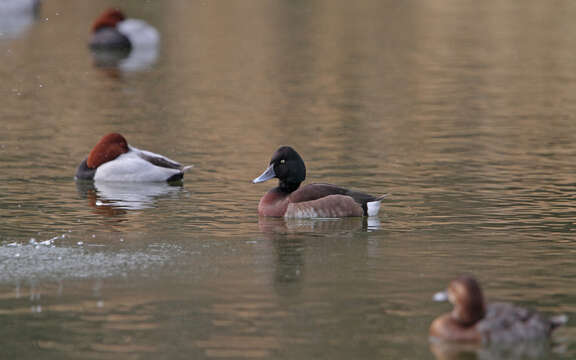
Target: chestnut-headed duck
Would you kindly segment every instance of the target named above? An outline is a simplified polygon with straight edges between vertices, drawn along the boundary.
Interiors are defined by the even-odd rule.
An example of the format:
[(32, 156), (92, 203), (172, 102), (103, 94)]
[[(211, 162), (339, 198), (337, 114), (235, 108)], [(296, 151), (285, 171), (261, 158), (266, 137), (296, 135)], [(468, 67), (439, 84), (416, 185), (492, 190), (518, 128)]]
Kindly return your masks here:
[(182, 180), (185, 171), (193, 166), (187, 166), (183, 167), (181, 164), (161, 155), (151, 152), (137, 149), (129, 145), (126, 140), (121, 134), (114, 133), (103, 136), (91, 151), (86, 159), (81, 162), (77, 169), (76, 175), (76, 179), (83, 180), (108, 181), (121, 182), (161, 182), (166, 181), (170, 182)]
[(122, 11), (116, 8), (112, 8), (105, 11), (97, 18), (92, 27), (92, 37), (89, 43), (90, 47), (95, 50), (104, 49), (114, 49), (123, 50), (135, 48), (150, 47), (156, 47), (159, 42), (159, 35), (156, 29), (142, 20), (134, 19), (127, 19)]
[(450, 301), (454, 307), (452, 311), (437, 318), (431, 324), (429, 332), (433, 339), (461, 343), (507, 343), (548, 339), (553, 330), (567, 321), (567, 317), (563, 315), (548, 318), (533, 310), (506, 303), (491, 303), (485, 304), (481, 288), (474, 276), (464, 275), (450, 282), (448, 289), (434, 295), (434, 301)]
[(258, 212), (260, 216), (282, 217), (289, 218), (329, 218), (359, 216), (377, 216), (381, 202), (386, 195), (377, 197), (367, 194), (342, 188), (331, 184), (315, 183), (300, 187), (306, 176), (306, 168), (303, 160), (295, 150), (288, 146), (282, 146), (274, 154), (267, 169), (258, 177), (252, 183), (260, 183), (277, 177), (280, 183), (263, 196), (259, 203)]

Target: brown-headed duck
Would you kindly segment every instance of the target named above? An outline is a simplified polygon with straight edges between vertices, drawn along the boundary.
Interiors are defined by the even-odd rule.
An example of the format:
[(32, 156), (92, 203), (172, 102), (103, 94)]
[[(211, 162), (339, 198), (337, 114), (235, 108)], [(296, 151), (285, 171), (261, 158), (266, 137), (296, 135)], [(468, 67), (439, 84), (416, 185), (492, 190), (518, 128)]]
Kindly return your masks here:
[(156, 29), (142, 20), (126, 18), (123, 12), (116, 8), (112, 8), (103, 12), (95, 21), (92, 27), (92, 37), (89, 43), (90, 47), (95, 50), (113, 49), (122, 50), (128, 50), (133, 48), (146, 47), (156, 47), (159, 42), (159, 35)]
[(567, 321), (567, 317), (562, 315), (549, 318), (533, 310), (506, 303), (493, 303), (485, 304), (483, 295), (480, 286), (474, 277), (467, 275), (463, 275), (450, 282), (448, 289), (434, 295), (434, 301), (450, 301), (454, 307), (452, 311), (437, 318), (431, 324), (429, 332), (433, 339), (463, 343), (506, 343), (547, 339), (551, 334), (553, 330)]
[(288, 146), (282, 146), (274, 154), (267, 169), (258, 177), (252, 183), (260, 183), (277, 177), (279, 181), (278, 186), (267, 192), (259, 202), (258, 211), (260, 216), (284, 217), (289, 218), (318, 218), (364, 216), (377, 216), (381, 202), (386, 195), (377, 197), (357, 191), (353, 191), (329, 184), (314, 183), (300, 187), (306, 176), (306, 168), (303, 160), (293, 148)]
[(81, 162), (77, 169), (76, 179), (83, 180), (126, 182), (149, 182), (178, 181), (182, 179), (185, 172), (193, 166), (183, 166), (179, 163), (161, 155), (130, 146), (122, 135), (117, 133), (111, 133), (103, 136), (90, 152), (87, 158)]

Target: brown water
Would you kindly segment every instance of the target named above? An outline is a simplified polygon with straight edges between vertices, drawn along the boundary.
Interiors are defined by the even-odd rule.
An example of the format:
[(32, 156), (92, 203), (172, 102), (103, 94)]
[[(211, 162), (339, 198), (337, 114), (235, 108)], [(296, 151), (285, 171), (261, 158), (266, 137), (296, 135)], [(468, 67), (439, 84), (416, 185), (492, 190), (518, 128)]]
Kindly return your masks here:
[[(254, 359), (433, 359), (426, 332), (431, 320), (450, 306), (431, 302), (431, 295), (459, 273), (476, 273), (491, 299), (518, 302), (550, 313), (563, 312), (572, 318), (556, 335), (552, 348), (466, 351), (452, 358), (576, 358), (576, 264), (576, 118), (576, 3), (569, 1), (260, 1), (118, 1), (128, 14), (154, 23), (163, 36), (156, 62), (137, 72), (97, 68), (86, 47), (88, 28), (96, 14), (113, 3), (108, 1), (45, 0), (38, 19), (16, 35), (0, 36), (0, 335), (0, 357), (14, 359)], [(256, 212), (259, 197), (274, 184), (250, 184), (265, 167), (274, 149), (286, 143), (296, 147), (307, 163), (309, 181), (329, 182), (375, 194), (391, 192), (378, 219), (302, 220), (259, 219)], [(75, 184), (74, 169), (100, 137), (111, 130), (123, 133), (131, 144), (195, 166), (182, 186), (154, 185), (131, 187)]]

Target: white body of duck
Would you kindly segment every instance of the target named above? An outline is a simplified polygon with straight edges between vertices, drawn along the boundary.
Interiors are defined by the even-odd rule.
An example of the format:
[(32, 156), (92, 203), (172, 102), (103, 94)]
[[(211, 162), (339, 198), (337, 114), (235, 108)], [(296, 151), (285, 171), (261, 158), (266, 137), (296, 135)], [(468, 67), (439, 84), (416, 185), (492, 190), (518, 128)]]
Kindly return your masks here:
[(157, 47), (159, 43), (160, 39), (159, 33), (155, 28), (144, 21), (139, 19), (127, 19), (117, 24), (118, 31), (129, 39), (133, 48)]
[(39, 11), (40, 4), (38, 0), (0, 0), (0, 41), (4, 38), (16, 38), (26, 30), (35, 20)]

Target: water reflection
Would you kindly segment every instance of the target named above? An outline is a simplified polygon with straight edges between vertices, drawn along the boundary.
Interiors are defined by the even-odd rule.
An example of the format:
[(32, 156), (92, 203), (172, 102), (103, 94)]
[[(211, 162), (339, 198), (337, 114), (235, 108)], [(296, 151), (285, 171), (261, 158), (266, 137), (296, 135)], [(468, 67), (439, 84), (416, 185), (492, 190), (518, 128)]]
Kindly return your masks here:
[[(150, 303), (150, 299), (145, 296), (120, 298), (109, 301), (105, 294), (101, 294), (102, 281), (96, 278), (80, 284), (82, 292), (77, 292), (79, 283), (72, 281), (43, 281), (17, 282), (14, 289), (4, 287), (0, 289), (0, 302), (3, 306), (0, 314), (16, 316), (30, 325), (26, 330), (12, 329), (19, 341), (2, 342), (4, 356), (17, 350), (18, 356), (7, 356), (11, 358), (35, 358), (34, 352), (40, 350), (60, 353), (56, 358), (67, 358), (62, 353), (72, 353), (74, 358), (92, 357), (96, 354), (109, 353), (143, 352), (155, 350), (156, 346), (145, 344), (137, 340), (120, 336), (127, 331), (150, 331), (157, 327), (151, 316), (144, 313), (139, 309), (144, 305)], [(106, 341), (94, 340), (85, 334), (108, 337)], [(64, 321), (69, 325), (57, 331), (44, 331), (59, 326)], [(73, 302), (60, 302), (63, 295), (76, 300)], [(80, 321), (85, 325), (80, 331), (77, 325)], [(23, 345), (33, 343), (33, 347)], [(62, 291), (67, 286), (67, 292)]]
[[(260, 230), (270, 241), (273, 245), (276, 258), (274, 276), (274, 287), (277, 294), (284, 296), (297, 296), (301, 292), (302, 284), (305, 279), (306, 257), (306, 251), (310, 244), (306, 241), (310, 235), (322, 237), (343, 236), (372, 231), (379, 229), (381, 224), (378, 218), (355, 217), (343, 218), (290, 219), (269, 217), (260, 217), (258, 223)], [(370, 244), (366, 244), (366, 249), (370, 252)]]
[(430, 343), (430, 349), (437, 360), (460, 360), (467, 359), (490, 360), (506, 360), (529, 359), (539, 359), (548, 358), (552, 352), (562, 352), (560, 347), (556, 348), (552, 347), (549, 341), (537, 341), (523, 342), (511, 344), (492, 344), (488, 345), (462, 344), (456, 344), (439, 341), (435, 341)]
[(158, 47), (135, 47), (131, 49), (91, 49), (92, 56), (94, 61), (94, 66), (101, 69), (109, 74), (118, 75), (118, 71), (123, 72), (131, 72), (144, 71), (149, 69), (156, 63), (158, 56)]
[(264, 234), (281, 233), (308, 233), (306, 232), (323, 233), (354, 232), (369, 232), (377, 230), (381, 228), (381, 222), (379, 218), (375, 217), (359, 217), (337, 218), (313, 218), (301, 219), (289, 218), (291, 219), (268, 217), (259, 217), (258, 224), (260, 229)]
[[(16, 292), (22, 299), (3, 301), (3, 351), (21, 351), (11, 358), (163, 358), (256, 357), (338, 359), (432, 359), (426, 330), (437, 309), (427, 299), (450, 275), (466, 270), (492, 280), (497, 298), (545, 307), (550, 312), (576, 313), (574, 288), (566, 284), (575, 277), (574, 250), (576, 179), (574, 175), (576, 79), (573, 57), (576, 3), (563, 0), (553, 2), (451, 1), (365, 1), (203, 2), (122, 0), (122, 5), (152, 20), (166, 37), (153, 72), (128, 76), (121, 63), (131, 54), (95, 66), (86, 45), (86, 28), (95, 12), (111, 3), (45, 0), (42, 11), (50, 20), (33, 26), (0, 63), (4, 91), (0, 125), (0, 153), (3, 159), (0, 186), (1, 240), (26, 242), (32, 235), (42, 240), (72, 229), (72, 238), (54, 247), (0, 247), (0, 296)], [(261, 155), (281, 144), (292, 144), (310, 155), (311, 182), (328, 181), (369, 191), (392, 188), (397, 196), (389, 202), (376, 232), (362, 219), (318, 220), (257, 219), (256, 208), (263, 189), (250, 187), (246, 175), (259, 171)], [(86, 134), (107, 132), (112, 128), (131, 133), (160, 152), (193, 158), (205, 171), (178, 193), (145, 193), (144, 200), (109, 192), (95, 184), (77, 192), (70, 182), (70, 171), (85, 154)], [(27, 299), (29, 278), (64, 280), (64, 291), (43, 280), (41, 301)], [(474, 349), (453, 357), (495, 358), (495, 350)], [(142, 244), (163, 244), (181, 247), (157, 254)], [(137, 349), (134, 345), (159, 348), (156, 357)], [(120, 82), (105, 78), (104, 70), (126, 77)], [(95, 278), (103, 278), (99, 296), (92, 293)], [(560, 358), (575, 358), (572, 343)], [(568, 324), (568, 338), (576, 338), (574, 324)], [(439, 358), (450, 358), (449, 351), (434, 350)], [(20, 278), (22, 287), (2, 290)], [(193, 201), (182, 201), (189, 191)], [(102, 230), (93, 240), (94, 229)]]
[(302, 282), (305, 276), (305, 246), (303, 238), (291, 238), (283, 234), (275, 234), (273, 242), (276, 258), (274, 277), (275, 291), (283, 296), (293, 296), (299, 294), (302, 288)]
[(111, 216), (115, 216), (121, 214), (126, 213), (126, 210), (140, 210), (155, 207), (156, 202), (160, 199), (167, 198), (176, 198), (183, 189), (182, 184), (154, 183), (122, 183), (100, 182), (77, 181), (76, 184), (79, 194), (84, 198), (88, 199), (90, 206), (97, 210), (98, 213)]
[(4, 38), (9, 39), (16, 38), (23, 34), (36, 19), (38, 17), (40, 6), (40, 2), (37, 0), (2, 0), (0, 3), (0, 40)]

